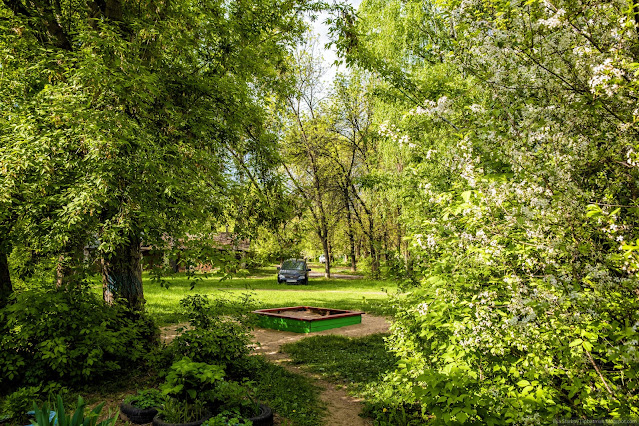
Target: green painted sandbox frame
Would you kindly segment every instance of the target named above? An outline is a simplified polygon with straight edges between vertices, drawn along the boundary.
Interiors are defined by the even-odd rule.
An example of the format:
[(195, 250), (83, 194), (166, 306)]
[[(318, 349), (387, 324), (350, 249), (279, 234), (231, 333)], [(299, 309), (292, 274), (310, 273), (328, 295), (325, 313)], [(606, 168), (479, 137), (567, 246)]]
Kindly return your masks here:
[[(299, 333), (308, 333), (320, 331), (352, 325), (361, 323), (361, 318), (362, 312), (303, 306), (287, 307), (257, 310), (252, 312), (260, 316), (259, 323), (261, 327), (284, 331), (289, 331)], [(292, 312), (307, 311), (322, 315), (316, 318), (301, 318), (290, 315)]]

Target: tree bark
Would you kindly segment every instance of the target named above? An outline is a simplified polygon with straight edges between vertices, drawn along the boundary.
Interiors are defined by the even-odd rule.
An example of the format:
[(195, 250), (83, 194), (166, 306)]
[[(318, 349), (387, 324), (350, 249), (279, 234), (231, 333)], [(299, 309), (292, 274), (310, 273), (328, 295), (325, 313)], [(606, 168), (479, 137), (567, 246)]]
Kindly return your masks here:
[(369, 216), (369, 245), (371, 260), (371, 275), (375, 278), (379, 277), (379, 260), (377, 252), (375, 245), (374, 230), (373, 218)]
[(8, 258), (6, 252), (0, 250), (0, 308), (1, 308), (7, 305), (9, 297), (13, 293), (13, 289), (9, 271)]
[(88, 266), (85, 253), (85, 241), (76, 241), (70, 244), (59, 254), (56, 269), (56, 286), (59, 288), (63, 287), (70, 288), (79, 286), (85, 279)]
[(350, 255), (351, 267), (351, 272), (356, 272), (357, 268), (355, 250), (355, 240), (354, 236), (350, 203), (347, 190), (345, 190), (344, 193), (346, 205), (347, 228), (347, 232), (349, 240)]
[(102, 258), (101, 265), (104, 301), (109, 304), (113, 303), (118, 299), (123, 299), (129, 307), (135, 310), (142, 310), (145, 302), (143, 293), (140, 242), (139, 237), (131, 237), (129, 241), (119, 246), (114, 253), (104, 254)]

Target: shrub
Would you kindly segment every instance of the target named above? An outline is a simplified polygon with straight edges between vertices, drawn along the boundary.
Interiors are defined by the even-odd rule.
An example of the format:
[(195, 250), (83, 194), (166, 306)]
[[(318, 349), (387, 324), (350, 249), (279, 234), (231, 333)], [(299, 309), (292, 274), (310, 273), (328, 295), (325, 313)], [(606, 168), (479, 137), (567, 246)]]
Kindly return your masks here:
[(86, 289), (27, 290), (17, 296), (15, 303), (0, 310), (0, 393), (7, 393), (17, 388), (62, 381), (68, 386), (95, 383), (113, 376), (114, 372), (139, 365), (149, 350), (158, 343), (158, 329), (149, 318), (118, 305), (108, 306)]
[(206, 296), (194, 295), (182, 299), (180, 303), (185, 311), (193, 329), (184, 332), (173, 340), (168, 349), (170, 359), (175, 360), (186, 357), (193, 361), (219, 364), (225, 367), (229, 371), (239, 371), (244, 360), (249, 353), (249, 345), (251, 341), (248, 324), (252, 320), (248, 313), (248, 309), (252, 309), (250, 298), (246, 297), (238, 301), (221, 298), (211, 302)]
[(206, 398), (206, 394), (215, 388), (216, 382), (220, 380), (224, 377), (224, 372), (222, 366), (192, 361), (186, 357), (174, 363), (167, 374), (165, 383), (160, 386), (163, 394), (181, 401), (192, 402), (200, 399)]
[(207, 411), (206, 407), (211, 399), (211, 395), (217, 384), (224, 376), (224, 371), (221, 366), (204, 363), (195, 362), (186, 357), (174, 363), (169, 369), (165, 383), (161, 385), (162, 393), (168, 397), (159, 412), (165, 421), (173, 423), (183, 423), (198, 420), (205, 416)]
[(238, 359), (247, 355), (249, 351), (248, 346), (250, 340), (245, 328), (239, 324), (228, 321), (220, 321), (215, 328), (207, 330), (195, 329), (186, 331), (172, 341), (172, 347), (176, 354), (180, 356), (188, 357), (197, 362), (208, 362), (219, 363), (227, 365)]

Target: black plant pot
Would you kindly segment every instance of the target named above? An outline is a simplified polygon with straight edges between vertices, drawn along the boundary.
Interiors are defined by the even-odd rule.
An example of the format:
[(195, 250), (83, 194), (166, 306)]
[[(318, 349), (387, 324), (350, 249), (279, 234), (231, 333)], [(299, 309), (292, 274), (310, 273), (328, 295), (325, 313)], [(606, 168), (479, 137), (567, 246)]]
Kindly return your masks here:
[(168, 423), (163, 420), (159, 414), (154, 417), (153, 420), (153, 426), (199, 426), (201, 425), (213, 415), (209, 413), (207, 413), (203, 418), (197, 421), (188, 423), (184, 423), (178, 424)]
[(137, 424), (142, 424), (151, 423), (154, 417), (158, 414), (158, 410), (155, 408), (142, 409), (129, 404), (124, 402), (120, 404), (120, 409), (121, 413), (127, 417), (130, 422)]
[(265, 405), (259, 404), (260, 412), (257, 416), (247, 419), (253, 422), (253, 426), (273, 426), (273, 414), (272, 409)]

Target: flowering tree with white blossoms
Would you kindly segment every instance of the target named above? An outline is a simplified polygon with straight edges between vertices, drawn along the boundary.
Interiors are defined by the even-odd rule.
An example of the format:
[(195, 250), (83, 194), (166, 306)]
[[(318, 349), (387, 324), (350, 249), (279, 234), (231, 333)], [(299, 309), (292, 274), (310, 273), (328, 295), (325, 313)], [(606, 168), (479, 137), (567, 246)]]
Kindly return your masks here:
[[(562, 418), (636, 418), (639, 414), (639, 338), (638, 239), (637, 231), (639, 186), (638, 136), (639, 4), (627, 1), (451, 0), (422, 7), (423, 15), (414, 12), (424, 2), (364, 2), (360, 12), (359, 52), (351, 53), (351, 60), (371, 69), (377, 66), (369, 47), (384, 37), (383, 21), (378, 18), (394, 7), (413, 12), (395, 15), (422, 31), (424, 43), (404, 43), (401, 55), (410, 85), (388, 78), (393, 86), (419, 100), (400, 122), (384, 124), (379, 134), (412, 150), (412, 164), (401, 177), (409, 204), (402, 210), (413, 237), (413, 251), (421, 259), (422, 283), (399, 301), (400, 310), (388, 344), (403, 360), (398, 370), (386, 377), (398, 403), (419, 404), (424, 419), (441, 424), (549, 423)], [(442, 43), (433, 42), (432, 20), (445, 21), (439, 34)], [(440, 54), (428, 58), (424, 45)]]

